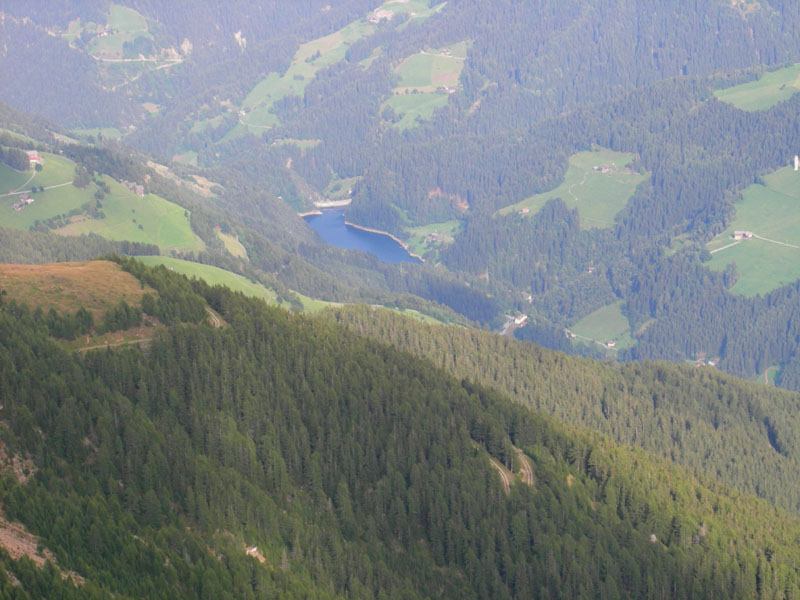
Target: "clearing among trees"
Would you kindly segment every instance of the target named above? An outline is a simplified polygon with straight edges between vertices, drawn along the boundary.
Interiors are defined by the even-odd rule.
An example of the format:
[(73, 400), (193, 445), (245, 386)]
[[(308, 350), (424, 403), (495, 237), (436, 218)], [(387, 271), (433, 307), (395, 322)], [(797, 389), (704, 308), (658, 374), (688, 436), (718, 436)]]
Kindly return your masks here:
[[(735, 204), (736, 216), (731, 226), (706, 245), (713, 255), (709, 267), (716, 270), (723, 270), (729, 264), (735, 261), (739, 275), (738, 282), (730, 289), (735, 293), (750, 296), (766, 293), (778, 287), (791, 283), (800, 278), (800, 172), (796, 172), (789, 166), (763, 177), (763, 184), (752, 184), (742, 192), (742, 200)], [(732, 235), (737, 229), (753, 232), (753, 238), (734, 242)]]
[(580, 214), (581, 225), (584, 229), (609, 227), (613, 225), (616, 214), (624, 208), (636, 188), (648, 176), (631, 169), (630, 165), (636, 155), (601, 149), (600, 150), (581, 152), (570, 157), (569, 164), (563, 183), (551, 191), (535, 195), (513, 205), (506, 207), (497, 212), (504, 215), (515, 211), (525, 216), (533, 215), (553, 198), (559, 198), (570, 208), (577, 208)]
[(780, 102), (787, 100), (800, 90), (800, 62), (789, 67), (766, 73), (756, 80), (721, 90), (715, 91), (715, 95), (719, 100), (731, 104), (740, 109), (749, 111), (766, 110)]
[(428, 120), (436, 109), (447, 104), (449, 94), (457, 91), (461, 72), (463, 68), (469, 46), (468, 42), (463, 41), (443, 48), (423, 50), (416, 54), (409, 56), (398, 65), (395, 71), (399, 77), (399, 81), (393, 92), (393, 96), (386, 101), (382, 107), (390, 106), (400, 119), (395, 121), (394, 126), (403, 129), (415, 126), (419, 120)]
[(596, 310), (573, 325), (570, 330), (576, 337), (572, 340), (577, 343), (585, 342), (594, 343), (608, 347), (608, 342), (614, 342), (613, 349), (623, 349), (631, 347), (636, 343), (631, 334), (629, 321), (621, 311), (622, 300)]

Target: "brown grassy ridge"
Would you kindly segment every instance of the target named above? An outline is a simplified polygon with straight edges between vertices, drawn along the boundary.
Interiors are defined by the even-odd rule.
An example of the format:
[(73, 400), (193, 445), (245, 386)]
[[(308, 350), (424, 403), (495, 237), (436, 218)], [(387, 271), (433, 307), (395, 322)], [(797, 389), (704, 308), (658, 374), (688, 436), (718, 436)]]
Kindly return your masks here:
[(89, 261), (85, 262), (70, 262), (30, 265), (0, 264), (0, 290), (4, 290), (8, 298), (27, 304), (33, 308), (40, 307), (47, 312), (51, 307), (61, 312), (74, 312), (83, 306), (97, 318), (124, 299), (131, 306), (140, 306), (143, 293), (157, 294), (151, 287), (142, 285), (135, 277), (124, 271), (115, 263), (107, 261)]

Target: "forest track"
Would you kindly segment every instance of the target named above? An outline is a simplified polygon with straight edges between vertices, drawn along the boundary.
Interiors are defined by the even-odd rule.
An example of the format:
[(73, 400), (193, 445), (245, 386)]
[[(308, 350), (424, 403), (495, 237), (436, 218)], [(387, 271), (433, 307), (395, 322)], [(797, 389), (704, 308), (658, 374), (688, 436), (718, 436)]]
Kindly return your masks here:
[(206, 307), (206, 311), (207, 311), (211, 319), (212, 323), (215, 328), (220, 328), (221, 326), (221, 321), (219, 318), (210, 307)]
[(490, 456), (490, 461), (492, 465), (500, 474), (503, 485), (504, 490), (506, 495), (510, 495), (510, 478), (505, 469), (497, 460)]
[(153, 338), (142, 338), (144, 339), (128, 340), (114, 343), (110, 343), (100, 344), (92, 346), (80, 348), (75, 351), (79, 353), (92, 350), (107, 348), (111, 348), (134, 344), (142, 344), (151, 342)]
[(520, 462), (520, 474), (524, 483), (530, 486), (533, 486), (535, 482), (532, 465), (529, 458), (524, 453), (521, 449), (515, 448)]
[(767, 238), (760, 236), (757, 234), (753, 233), (753, 238), (757, 239), (771, 243), (788, 247), (796, 249), (800, 249), (800, 246)]

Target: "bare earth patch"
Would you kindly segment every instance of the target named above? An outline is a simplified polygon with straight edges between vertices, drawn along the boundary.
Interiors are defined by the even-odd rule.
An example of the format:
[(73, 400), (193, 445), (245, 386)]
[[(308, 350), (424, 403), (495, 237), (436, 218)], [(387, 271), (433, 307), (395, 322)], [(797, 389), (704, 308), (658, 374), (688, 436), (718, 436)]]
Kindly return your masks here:
[[(4, 548), (14, 560), (18, 560), (23, 556), (27, 556), (37, 567), (41, 567), (48, 561), (56, 565), (55, 556), (47, 549), (39, 550), (39, 538), (25, 530), (23, 525), (10, 522), (0, 516), (0, 546)], [(62, 578), (70, 578), (75, 585), (80, 585), (84, 584), (84, 578), (72, 571), (60, 570)]]

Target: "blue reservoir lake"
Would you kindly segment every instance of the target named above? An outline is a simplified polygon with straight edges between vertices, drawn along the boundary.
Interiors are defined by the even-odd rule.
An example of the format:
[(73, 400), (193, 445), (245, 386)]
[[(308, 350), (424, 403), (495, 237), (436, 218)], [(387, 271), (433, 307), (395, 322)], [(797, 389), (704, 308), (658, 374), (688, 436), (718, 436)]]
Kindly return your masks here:
[(328, 244), (345, 249), (356, 249), (373, 254), (381, 261), (389, 263), (407, 262), (420, 263), (419, 259), (409, 254), (398, 242), (387, 235), (364, 230), (345, 224), (344, 213), (343, 209), (328, 209), (317, 215), (309, 215), (302, 217)]

